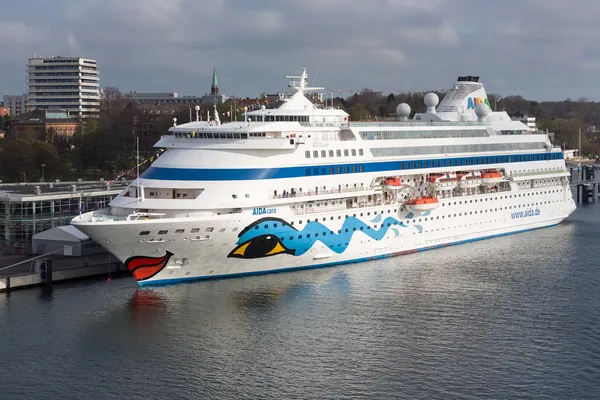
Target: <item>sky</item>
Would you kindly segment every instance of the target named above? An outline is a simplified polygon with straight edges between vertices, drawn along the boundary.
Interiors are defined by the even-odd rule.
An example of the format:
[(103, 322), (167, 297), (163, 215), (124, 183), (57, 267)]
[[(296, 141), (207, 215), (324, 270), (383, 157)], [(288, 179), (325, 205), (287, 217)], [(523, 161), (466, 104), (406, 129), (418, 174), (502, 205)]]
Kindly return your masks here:
[(32, 56), (65, 55), (96, 59), (99, 65), (101, 87), (114, 86), (125, 92), (176, 92), (182, 95), (201, 95), (209, 91), (213, 67), (217, 68), (221, 93), (245, 97), (285, 90), (287, 85), (284, 75), (297, 75), (305, 65), (309, 72), (309, 84), (344, 90), (372, 89), (385, 92), (422, 91), (449, 88), (459, 75), (479, 75), (488, 92), (502, 95), (518, 95), (537, 100), (560, 100), (583, 97), (600, 101), (600, 53), (598, 49), (600, 0), (506, 0), (500, 1), (478, 0), (70, 0), (19, 0), (4, 3), (0, 15), (0, 95), (26, 93), (26, 62)]

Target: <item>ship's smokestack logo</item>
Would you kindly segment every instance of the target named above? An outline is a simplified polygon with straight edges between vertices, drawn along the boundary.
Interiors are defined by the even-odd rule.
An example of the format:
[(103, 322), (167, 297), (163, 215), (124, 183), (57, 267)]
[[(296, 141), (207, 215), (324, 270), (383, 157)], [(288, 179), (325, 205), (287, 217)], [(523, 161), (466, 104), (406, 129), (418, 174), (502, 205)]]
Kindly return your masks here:
[(491, 108), (491, 106), (489, 100), (486, 98), (474, 98), (470, 97), (469, 99), (468, 97), (468, 103), (467, 108), (470, 109), (475, 109), (476, 106), (481, 103), (485, 103), (486, 104)]

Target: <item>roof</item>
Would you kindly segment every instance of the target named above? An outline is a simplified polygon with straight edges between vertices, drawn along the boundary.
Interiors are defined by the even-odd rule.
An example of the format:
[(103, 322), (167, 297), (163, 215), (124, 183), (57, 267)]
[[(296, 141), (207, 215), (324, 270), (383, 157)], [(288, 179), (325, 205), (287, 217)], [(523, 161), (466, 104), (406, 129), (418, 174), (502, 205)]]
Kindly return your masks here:
[(83, 242), (91, 239), (72, 225), (66, 225), (52, 228), (48, 230), (41, 232), (35, 235), (31, 238), (38, 241), (43, 240), (55, 241), (68, 242)]

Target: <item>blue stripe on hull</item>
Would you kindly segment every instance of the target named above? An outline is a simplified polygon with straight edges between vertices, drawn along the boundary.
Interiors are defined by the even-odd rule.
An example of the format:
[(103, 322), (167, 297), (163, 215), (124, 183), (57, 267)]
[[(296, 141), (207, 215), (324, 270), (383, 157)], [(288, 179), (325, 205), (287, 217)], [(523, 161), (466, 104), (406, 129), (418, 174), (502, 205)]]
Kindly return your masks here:
[(462, 157), (445, 157), (416, 160), (396, 161), (361, 162), (346, 164), (309, 165), (298, 167), (230, 169), (207, 169), (150, 167), (142, 174), (141, 178), (146, 179), (194, 181), (217, 181), (271, 179), (292, 178), (312, 176), (328, 176), (342, 174), (380, 172), (448, 167), (470, 167), (475, 166), (482, 167), (505, 163), (544, 161), (563, 159), (563, 153), (527, 153), (509, 155)]
[(296, 271), (301, 270), (322, 268), (382, 259), (445, 247), (484, 240), (499, 237), (556, 226), (558, 223), (536, 228), (531, 228), (504, 233), (486, 236), (478, 238), (470, 239), (411, 250), (396, 252), (387, 254), (342, 261), (304, 266), (276, 269), (271, 270), (247, 272), (232, 274), (192, 277), (184, 278), (162, 279), (159, 280), (138, 282), (139, 285), (144, 287), (149, 286), (169, 285), (178, 283), (205, 280), (225, 279), (268, 274)]

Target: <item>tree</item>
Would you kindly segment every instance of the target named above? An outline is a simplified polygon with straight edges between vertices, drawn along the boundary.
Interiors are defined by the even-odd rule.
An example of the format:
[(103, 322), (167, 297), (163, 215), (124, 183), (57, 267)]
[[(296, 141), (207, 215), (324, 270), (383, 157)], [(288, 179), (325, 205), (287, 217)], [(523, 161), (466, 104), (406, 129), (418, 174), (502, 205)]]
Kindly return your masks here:
[(365, 106), (359, 103), (352, 107), (352, 110), (350, 114), (350, 120), (354, 121), (358, 121), (368, 119), (370, 115), (369, 112)]
[(31, 176), (35, 175), (35, 158), (31, 143), (22, 139), (18, 138), (10, 141), (5, 145), (3, 147), (2, 156), (0, 160), (4, 176), (11, 180), (18, 181), (22, 173), (28, 174), (26, 176)]
[(24, 140), (25, 140), (31, 143), (37, 139), (37, 134), (34, 128), (30, 127), (28, 127), (18, 136)]

